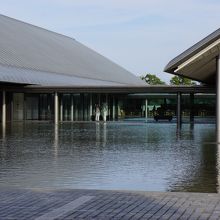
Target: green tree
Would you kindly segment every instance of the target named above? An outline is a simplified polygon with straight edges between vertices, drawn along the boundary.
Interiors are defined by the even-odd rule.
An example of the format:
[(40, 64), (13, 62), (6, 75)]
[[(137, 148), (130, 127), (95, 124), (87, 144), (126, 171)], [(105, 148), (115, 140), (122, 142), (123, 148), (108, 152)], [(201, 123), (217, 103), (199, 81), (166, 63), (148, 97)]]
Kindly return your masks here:
[(147, 84), (152, 85), (163, 85), (166, 83), (162, 81), (160, 81), (162, 80), (155, 75), (153, 74), (146, 74), (145, 76), (141, 76), (141, 79), (145, 81)]
[(173, 76), (170, 81), (170, 84), (173, 85), (196, 85), (196, 82), (191, 80), (191, 79), (186, 78), (181, 76)]

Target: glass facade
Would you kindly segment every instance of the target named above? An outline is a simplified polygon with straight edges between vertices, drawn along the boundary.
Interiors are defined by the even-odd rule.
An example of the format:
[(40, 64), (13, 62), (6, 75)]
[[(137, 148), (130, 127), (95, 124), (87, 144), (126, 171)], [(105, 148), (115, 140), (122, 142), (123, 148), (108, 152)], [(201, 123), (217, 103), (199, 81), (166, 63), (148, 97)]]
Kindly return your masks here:
[[(65, 93), (59, 93), (58, 98), (59, 96), (59, 121), (89, 121), (95, 119), (95, 106), (99, 104), (101, 111), (100, 119), (102, 120), (103, 110), (107, 108), (107, 120), (122, 120), (126, 118), (146, 118), (144, 117), (152, 118), (156, 115), (161, 114), (176, 116), (177, 112), (177, 94), (133, 94), (129, 95), (117, 94)], [(6, 115), (8, 121), (13, 120), (47, 120), (54, 121), (54, 93), (44, 93), (40, 94), (36, 93), (17, 93), (7, 92), (6, 105), (7, 110)], [(194, 117), (211, 117), (215, 118), (216, 112), (216, 96), (213, 94), (194, 94), (194, 99), (188, 94), (182, 94), (181, 99), (181, 112), (183, 120), (188, 121), (192, 112)], [(2, 95), (0, 92), (0, 102), (2, 102)], [(2, 110), (0, 107), (0, 114)]]
[[(156, 115), (163, 115), (176, 117), (177, 113), (177, 94), (134, 94), (132, 95), (118, 96), (118, 115), (120, 119), (129, 118), (141, 118), (146, 117), (146, 108), (147, 110), (147, 117), (152, 118)], [(181, 94), (181, 111), (182, 117), (185, 122), (189, 120), (191, 114), (196, 117), (215, 117), (216, 113), (216, 96), (213, 94), (194, 94), (193, 101), (191, 94)]]

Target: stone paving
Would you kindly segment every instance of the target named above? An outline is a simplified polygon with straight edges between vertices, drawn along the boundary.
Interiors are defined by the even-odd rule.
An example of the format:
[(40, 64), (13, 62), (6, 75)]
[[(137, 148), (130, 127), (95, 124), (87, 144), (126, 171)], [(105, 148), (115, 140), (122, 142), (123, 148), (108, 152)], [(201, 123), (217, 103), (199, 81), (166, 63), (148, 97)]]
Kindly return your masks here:
[(91, 219), (106, 220), (111, 219), (115, 220), (122, 219), (163, 219), (161, 220), (170, 219), (190, 219), (194, 220), (197, 219), (201, 220), (208, 219), (212, 220), (216, 219), (220, 219), (220, 195), (216, 194), (194, 193), (178, 193), (170, 192), (166, 193), (154, 192), (140, 192), (118, 191), (86, 190), (72, 190), (18, 189), (0, 189), (0, 220), (18, 219), (19, 220), (26, 219), (30, 220), (34, 219), (39, 220), (50, 220), (54, 219), (58, 220), (85, 219)]

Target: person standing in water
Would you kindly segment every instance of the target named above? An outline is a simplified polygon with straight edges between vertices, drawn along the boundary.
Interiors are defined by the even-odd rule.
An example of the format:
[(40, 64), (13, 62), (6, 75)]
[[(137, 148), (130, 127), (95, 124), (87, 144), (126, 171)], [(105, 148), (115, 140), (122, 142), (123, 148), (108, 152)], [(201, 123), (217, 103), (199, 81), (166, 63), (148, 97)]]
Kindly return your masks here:
[(100, 117), (100, 109), (99, 105), (96, 105), (95, 112), (95, 121), (99, 121)]

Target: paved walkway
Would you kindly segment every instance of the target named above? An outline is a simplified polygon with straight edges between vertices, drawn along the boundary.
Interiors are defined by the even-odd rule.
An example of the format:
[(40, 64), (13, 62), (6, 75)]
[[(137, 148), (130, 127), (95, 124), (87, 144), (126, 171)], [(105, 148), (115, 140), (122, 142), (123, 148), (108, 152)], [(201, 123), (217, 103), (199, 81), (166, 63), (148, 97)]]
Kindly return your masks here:
[(74, 219), (96, 219), (100, 220), (117, 219), (185, 219), (208, 219), (212, 220), (216, 219), (220, 219), (220, 195), (216, 194), (176, 193), (133, 192), (86, 190), (50, 190), (32, 189), (28, 190), (8, 189), (0, 189), (0, 220), (23, 219), (34, 219), (38, 220), (63, 219), (67, 220)]

